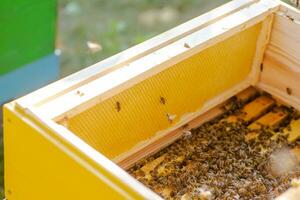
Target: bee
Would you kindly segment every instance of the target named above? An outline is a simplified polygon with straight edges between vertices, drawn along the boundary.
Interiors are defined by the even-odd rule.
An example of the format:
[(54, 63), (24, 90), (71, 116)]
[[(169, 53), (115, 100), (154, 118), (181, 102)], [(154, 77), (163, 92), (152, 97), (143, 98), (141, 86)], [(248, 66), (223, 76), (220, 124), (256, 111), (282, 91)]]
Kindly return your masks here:
[(191, 48), (189, 44), (188, 43), (184, 43), (184, 47), (187, 48)]
[(115, 105), (115, 110), (116, 108), (117, 112), (120, 112), (121, 108), (121, 106), (120, 102), (117, 101)]
[(76, 95), (77, 95), (81, 97), (85, 94), (84, 93), (78, 90), (76, 93)]
[(166, 115), (169, 122), (170, 123), (172, 123), (175, 119), (175, 118), (178, 116), (174, 115), (167, 113)]
[(288, 95), (292, 95), (292, 89), (288, 87), (287, 86), (286, 91)]
[(289, 20), (293, 22), (294, 20), (294, 18), (290, 17), (292, 16), (287, 15), (286, 16)]
[(260, 71), (262, 72), (264, 68), (264, 66), (262, 62), (260, 66)]
[(184, 124), (182, 127), (183, 130), (187, 129), (189, 126), (189, 124)]
[(166, 99), (164, 97), (160, 97), (160, 103), (164, 105), (166, 104)]
[(192, 134), (192, 132), (188, 130), (184, 130), (183, 133), (183, 137), (186, 138), (190, 138)]

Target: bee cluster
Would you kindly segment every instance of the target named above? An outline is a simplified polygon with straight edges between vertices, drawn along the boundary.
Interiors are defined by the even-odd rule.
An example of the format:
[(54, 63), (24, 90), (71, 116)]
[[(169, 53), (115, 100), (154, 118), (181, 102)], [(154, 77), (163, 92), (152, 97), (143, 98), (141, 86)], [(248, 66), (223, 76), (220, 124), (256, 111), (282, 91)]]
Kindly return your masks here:
[[(290, 187), (292, 179), (300, 177), (299, 154), (293, 153), (300, 146), (300, 141), (295, 140), (292, 142), (288, 140), (288, 135), (283, 133), (285, 129), (290, 129), (290, 122), (298, 118), (298, 114), (294, 109), (273, 104), (265, 111), (259, 115), (261, 116), (269, 111), (269, 115), (277, 114), (280, 109), (280, 120), (275, 124), (276, 119), (272, 119), (272, 126), (268, 126), (265, 120), (258, 120), (259, 116), (247, 120), (237, 117), (236, 121), (226, 120), (233, 116), (239, 116), (243, 114), (243, 108), (247, 102), (240, 103), (235, 99), (225, 106), (226, 111), (223, 115), (192, 130), (188, 137), (184, 136), (172, 144), (153, 155), (137, 163), (128, 170), (134, 177), (160, 195), (166, 199), (194, 200), (195, 199), (203, 200), (218, 199), (274, 199)], [(261, 122), (256, 124), (260, 129), (255, 129), (256, 137), (246, 140), (248, 134), (253, 132), (252, 126), (255, 120)]]

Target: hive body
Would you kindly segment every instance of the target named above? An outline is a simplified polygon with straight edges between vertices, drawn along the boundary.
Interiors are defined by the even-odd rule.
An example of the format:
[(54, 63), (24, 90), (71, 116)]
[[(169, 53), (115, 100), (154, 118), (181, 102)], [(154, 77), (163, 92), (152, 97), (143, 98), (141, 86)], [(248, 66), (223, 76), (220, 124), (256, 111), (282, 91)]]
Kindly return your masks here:
[[(280, 109), (263, 116), (277, 102), (300, 109), (300, 92), (295, 86), (300, 82), (299, 66), (296, 61), (300, 58), (298, 52), (300, 31), (297, 22), (300, 18), (300, 13), (274, 0), (236, 0), (190, 21), (156, 37), (33, 93), (6, 105), (4, 118), (5, 138), (5, 191), (8, 199), (99, 199), (103, 198), (120, 199), (161, 199), (159, 195), (141, 183), (125, 171), (143, 158), (153, 155), (183, 136), (190, 134), (190, 130), (224, 113), (224, 109), (234, 95), (242, 105), (248, 101), (248, 97), (256, 94), (256, 89), (247, 89), (252, 85), (271, 94), (274, 99), (263, 96), (249, 105), (245, 105), (243, 112), (247, 114), (228, 116), (225, 121), (233, 122), (241, 120), (248, 121), (250, 133), (244, 137), (250, 141), (260, 136), (256, 129), (266, 125), (277, 126), (289, 117), (286, 113)], [(142, 170), (148, 175), (165, 160), (164, 156)], [(287, 39), (281, 35), (286, 26), (291, 27), (299, 34), (283, 33), (292, 35)], [(289, 141), (295, 141), (298, 135), (294, 133), (286, 133), (292, 135)], [(289, 25), (283, 25), (282, 20), (293, 18)], [(179, 156), (177, 162), (182, 162), (186, 157)], [(297, 44), (291, 45), (290, 37)], [(292, 127), (299, 127), (294, 121)], [(162, 167), (160, 173), (166, 173)], [(25, 155), (31, 155), (28, 160)]]

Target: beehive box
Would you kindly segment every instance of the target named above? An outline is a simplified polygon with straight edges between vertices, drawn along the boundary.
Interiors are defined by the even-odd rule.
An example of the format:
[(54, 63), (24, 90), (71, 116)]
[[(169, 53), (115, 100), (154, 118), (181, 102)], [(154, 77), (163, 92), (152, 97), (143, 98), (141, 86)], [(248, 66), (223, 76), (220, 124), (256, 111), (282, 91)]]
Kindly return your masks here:
[(159, 195), (125, 171), (142, 159), (154, 154), (194, 128), (220, 115), (225, 111), (221, 108), (228, 100), (251, 86), (271, 94), (277, 102), (300, 109), (300, 91), (298, 86), (300, 82), (300, 12), (276, 0), (235, 0), (147, 41), (70, 76), (6, 105), (4, 109), (5, 186), (6, 198), (10, 200), (25, 199), (162, 199)]

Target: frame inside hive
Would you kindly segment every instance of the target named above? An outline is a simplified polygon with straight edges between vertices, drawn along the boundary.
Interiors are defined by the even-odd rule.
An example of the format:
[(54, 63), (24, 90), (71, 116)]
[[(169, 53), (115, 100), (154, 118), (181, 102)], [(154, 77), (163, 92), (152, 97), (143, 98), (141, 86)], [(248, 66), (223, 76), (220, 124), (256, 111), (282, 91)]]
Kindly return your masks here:
[[(240, 91), (252, 85), (257, 85), (275, 95), (278, 92), (271, 88), (272, 83), (268, 82), (269, 70), (278, 69), (270, 66), (269, 62), (275, 59), (267, 59), (272, 57), (271, 52), (272, 41), (279, 42), (271, 36), (271, 42), (268, 46), (266, 56), (262, 65), (263, 56), (269, 40), (270, 33), (285, 28), (277, 21), (289, 19), (288, 15), (297, 16), (296, 12), (288, 10), (288, 14), (282, 14), (286, 8), (279, 6), (277, 2), (271, 1), (258, 1), (260, 2), (245, 3), (238, 6), (231, 11), (193, 28), (180, 36), (176, 41), (174, 37), (171, 42), (132, 62), (121, 68), (117, 69), (106, 75), (87, 80), (77, 86), (36, 103), (32, 110), (45, 119), (53, 119), (60, 124), (65, 126), (95, 148), (92, 143), (97, 143), (97, 139), (89, 138), (89, 132), (96, 132), (91, 130), (84, 133), (85, 129), (98, 123), (89, 124), (81, 127), (82, 133), (76, 133), (76, 127), (79, 121), (73, 120), (74, 129), (70, 128), (72, 119), (89, 109), (94, 110), (103, 101), (111, 100), (105, 108), (107, 112), (100, 108), (97, 112), (106, 114), (114, 113), (121, 114), (129, 102), (120, 101), (118, 94), (130, 89), (144, 81), (159, 75), (163, 72), (176, 67), (177, 63), (187, 62), (186, 66), (190, 66), (193, 62), (197, 62), (197, 58), (193, 60), (194, 56), (214, 47), (218, 49), (227, 47), (221, 44), (229, 40), (233, 40), (236, 36), (235, 46), (239, 46), (236, 51), (241, 52), (250, 47), (242, 45), (240, 35), (245, 35), (245, 41), (257, 34), (250, 43), (255, 44), (254, 54), (236, 64), (240, 68), (233, 68), (231, 72), (240, 78), (213, 94), (209, 94), (201, 103), (192, 109), (189, 109), (175, 120), (170, 126), (163, 126), (154, 132), (156, 136), (151, 139), (140, 138), (130, 150), (121, 150), (125, 153), (108, 153), (96, 148), (105, 155), (113, 159), (123, 167), (127, 166), (125, 158), (131, 155), (141, 154), (149, 143), (164, 140), (165, 136), (170, 139), (180, 135), (180, 130), (193, 120), (203, 115), (208, 115), (206, 112), (225, 101)], [(237, 60), (234, 57), (244, 57), (241, 55), (237, 55), (229, 50), (221, 49), (234, 55), (222, 61), (223, 53), (215, 51), (205, 59), (221, 60), (218, 66)], [(208, 84), (203, 88), (210, 88), (213, 84), (219, 86), (231, 81), (231, 77), (223, 82), (213, 73), (208, 75), (209, 79), (218, 78), (213, 82), (209, 82), (202, 79), (200, 85)], [(162, 92), (158, 92), (148, 98), (157, 98), (156, 103), (161, 104), (161, 98), (168, 102), (166, 108), (172, 98)], [(144, 92), (140, 87), (131, 95), (125, 94), (130, 98), (134, 98)], [(153, 80), (154, 82), (161, 81), (157, 86), (163, 85), (168, 75)], [(164, 110), (164, 121), (168, 117), (172, 118), (173, 111)], [(286, 75), (297, 81), (297, 75), (291, 73)], [(190, 71), (187, 67), (178, 70), (184, 74)], [(91, 118), (98, 118), (101, 124), (101, 117), (94, 113)], [(299, 27), (293, 24), (289, 25), (297, 32)], [(293, 95), (297, 94), (297, 89), (291, 88)], [(241, 71), (248, 64), (249, 71)], [(199, 87), (196, 82), (189, 87)], [(86, 119), (91, 119), (83, 115), (81, 122)], [(289, 73), (291, 68), (288, 67), (285, 73)], [(152, 110), (151, 106), (145, 105), (147, 109)], [(98, 140), (106, 140), (110, 138), (98, 138)], [(161, 148), (158, 144), (153, 150)], [(292, 41), (297, 35), (291, 35)], [(275, 28), (271, 27), (275, 20)], [(279, 10), (274, 19), (274, 13)], [(119, 122), (125, 121), (120, 117)], [(261, 74), (261, 81), (257, 82)], [(169, 85), (167, 91), (173, 87)], [(117, 124), (109, 125), (106, 127), (111, 127)], [(177, 85), (176, 81), (170, 84)], [(289, 49), (290, 42), (286, 44)], [(234, 47), (229, 43), (229, 48)], [(118, 140), (118, 136), (112, 140)], [(290, 57), (295, 58), (297, 54)], [(98, 133), (103, 135), (109, 133)], [(206, 73), (205, 70), (199, 73)], [(172, 90), (181, 90), (176, 88)]]
[[(170, 142), (180, 135), (180, 129), (192, 120), (203, 114), (253, 83), (257, 81), (259, 68), (271, 28), (272, 12), (278, 9), (278, 4), (272, 1), (263, 1), (243, 7), (229, 15), (196, 31), (145, 56), (132, 62), (125, 66), (97, 79), (51, 99), (37, 104), (35, 109), (40, 115), (54, 120), (67, 128), (102, 153), (124, 167), (129, 164), (124, 159), (131, 154), (146, 152), (144, 148), (154, 141), (162, 141), (154, 147), (147, 150), (152, 151), (161, 148), (166, 142)], [(192, 87), (198, 88), (193, 92)], [(134, 156), (137, 160), (140, 156)], [(187, 99), (183, 96), (192, 97)], [(143, 130), (142, 134), (138, 133)]]
[[(34, 95), (20, 99), (17, 103), (18, 106), (28, 109), (44, 121), (54, 120), (67, 128), (94, 147), (91, 142), (97, 143), (96, 139), (88, 138), (90, 133), (77, 134), (75, 129), (70, 128), (71, 118), (75, 118), (88, 109), (92, 109), (108, 99), (112, 99), (105, 114), (116, 111), (122, 113), (126, 105), (118, 99), (117, 95), (152, 77), (156, 76), (173, 67), (178, 63), (187, 61), (188, 65), (194, 62), (191, 58), (197, 54), (207, 50), (223, 43), (235, 37), (253, 31), (250, 35), (246, 36), (246, 40), (250, 40), (249, 36), (258, 34), (251, 43), (255, 43), (255, 50), (253, 56), (236, 64), (241, 66), (250, 61), (251, 65), (248, 72), (238, 72), (238, 68), (232, 70), (240, 79), (213, 94), (209, 95), (200, 103), (198, 108), (193, 108), (182, 114), (169, 126), (165, 126), (152, 133), (151, 139), (142, 139), (129, 149), (117, 153), (107, 154), (95, 148), (125, 168), (129, 165), (126, 160), (131, 154), (138, 159), (141, 152), (153, 151), (146, 148), (148, 144), (162, 140), (167, 141), (163, 138), (175, 139), (185, 127), (200, 118), (210, 118), (202, 115), (212, 115), (209, 111), (244, 89), (254, 84), (287, 102), (297, 108), (298, 90), (293, 85), (297, 85), (298, 74), (293, 72), (298, 70), (295, 63), (299, 57), (299, 51), (295, 41), (299, 32), (299, 27), (296, 23), (300, 15), (294, 10), (280, 5), (275, 1), (267, 0), (250, 2), (240, 0), (212, 12), (216, 18), (201, 17), (176, 29), (173, 33), (175, 37), (160, 39), (161, 43), (149, 50), (144, 50), (135, 60), (126, 62), (125, 66), (112, 68), (83, 81), (54, 95), (44, 98), (30, 98)], [(169, 105), (170, 98), (161, 92), (150, 98), (157, 98), (156, 102), (166, 101)], [(222, 84), (221, 79), (206, 84), (205, 88), (210, 88), (212, 84), (219, 85), (229, 82), (230, 78)], [(239, 39), (235, 42), (235, 46), (242, 46), (237, 51), (242, 51), (249, 48), (241, 45)], [(45, 91), (37, 92), (37, 95), (45, 96), (47, 92), (52, 93), (46, 87)], [(173, 113), (165, 110), (165, 118), (172, 118)], [(217, 52), (212, 52), (214, 59), (222, 59)], [(283, 84), (288, 78), (294, 82), (288, 86)], [(223, 64), (236, 59), (222, 60), (219, 65)], [(294, 94), (285, 96), (287, 88)], [(216, 77), (213, 73), (208, 75), (209, 79)], [(275, 81), (271, 78), (280, 74), (279, 78)], [(136, 96), (144, 91), (136, 90)], [(288, 64), (282, 65), (283, 57)], [(288, 37), (280, 35), (283, 30)], [(97, 138), (103, 141), (110, 138)], [(153, 150), (161, 148), (158, 144)], [(156, 80), (165, 81), (164, 77)], [(201, 85), (208, 81), (202, 80)], [(74, 120), (75, 128), (78, 121)], [(67, 85), (63, 82), (59, 86)], [(287, 31), (290, 27), (293, 31)], [(188, 69), (182, 73), (188, 73)], [(152, 107), (146, 107), (149, 111)], [(100, 108), (98, 112), (104, 112)], [(177, 31), (182, 33), (176, 35)], [(278, 51), (278, 46), (282, 47)]]

